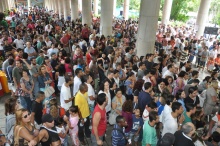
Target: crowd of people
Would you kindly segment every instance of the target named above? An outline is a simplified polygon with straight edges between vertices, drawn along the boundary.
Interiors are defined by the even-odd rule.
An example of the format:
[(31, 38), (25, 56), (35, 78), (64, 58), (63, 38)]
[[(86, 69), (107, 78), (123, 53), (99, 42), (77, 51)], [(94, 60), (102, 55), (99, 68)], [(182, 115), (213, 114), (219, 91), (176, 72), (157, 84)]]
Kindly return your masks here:
[[(0, 17), (0, 54), (5, 58), (1, 69), (7, 76), (11, 97), (6, 99), (5, 104), (6, 127), (5, 132), (1, 131), (1, 142), (6, 145), (33, 146), (39, 143), (43, 146), (65, 146), (72, 145), (76, 146), (83, 145), (103, 145), (106, 140), (106, 132), (110, 130), (112, 146), (127, 146), (131, 145), (154, 146), (218, 146), (220, 141), (220, 115), (218, 89), (220, 62), (220, 35), (208, 39), (204, 37), (196, 38), (193, 27), (164, 25), (158, 24), (158, 30), (155, 34), (155, 53), (146, 52), (143, 56), (137, 56), (137, 50), (135, 46), (138, 28), (138, 21), (130, 20), (120, 20), (115, 18), (112, 24), (113, 32), (111, 36), (100, 35), (100, 18), (93, 19), (92, 25), (82, 24), (80, 18), (74, 21), (65, 20), (57, 15), (44, 9), (34, 8), (26, 16), (17, 12), (10, 22), (5, 21), (1, 12)], [(70, 138), (72, 143), (68, 143)]]

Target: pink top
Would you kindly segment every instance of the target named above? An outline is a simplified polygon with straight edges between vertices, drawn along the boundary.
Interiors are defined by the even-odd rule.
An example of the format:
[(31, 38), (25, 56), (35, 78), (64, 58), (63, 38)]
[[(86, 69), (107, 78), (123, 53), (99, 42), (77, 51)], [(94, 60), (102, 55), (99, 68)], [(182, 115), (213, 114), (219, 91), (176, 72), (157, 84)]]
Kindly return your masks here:
[(65, 69), (67, 73), (72, 73), (72, 71), (70, 67), (69, 68), (69, 64), (65, 63)]
[(79, 117), (78, 116), (74, 117), (73, 118), (70, 114), (69, 121), (71, 125), (72, 128), (73, 126), (73, 129), (69, 129), (70, 134), (73, 133), (77, 133), (78, 131), (78, 125)]

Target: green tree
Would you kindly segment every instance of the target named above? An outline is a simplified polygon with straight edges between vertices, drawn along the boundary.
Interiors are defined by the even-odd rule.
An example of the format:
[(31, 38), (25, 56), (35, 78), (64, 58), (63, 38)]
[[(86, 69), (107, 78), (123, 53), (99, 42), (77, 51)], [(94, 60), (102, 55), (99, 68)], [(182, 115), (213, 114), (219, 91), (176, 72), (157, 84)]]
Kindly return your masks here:
[(218, 0), (212, 0), (209, 11), (210, 16), (212, 16), (212, 23), (220, 25), (220, 8), (219, 10), (220, 6), (220, 1)]
[[(129, 9), (132, 10), (140, 10), (140, 4), (141, 0), (130, 0), (130, 2)], [(117, 7), (123, 7), (124, 3), (124, 0), (117, 0), (116, 8)]]

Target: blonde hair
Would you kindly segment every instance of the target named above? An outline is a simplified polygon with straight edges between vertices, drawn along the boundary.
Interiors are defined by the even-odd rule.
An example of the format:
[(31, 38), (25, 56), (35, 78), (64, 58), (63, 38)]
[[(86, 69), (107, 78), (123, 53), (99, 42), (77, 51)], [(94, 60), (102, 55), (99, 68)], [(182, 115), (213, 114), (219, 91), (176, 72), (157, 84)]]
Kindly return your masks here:
[(50, 108), (50, 115), (54, 118), (60, 117), (59, 116), (59, 108), (55, 105), (51, 105)]
[[(23, 108), (21, 109), (20, 109), (15, 112), (16, 120), (16, 125), (20, 125), (23, 126), (24, 124), (22, 120), (22, 115), (24, 112), (28, 112), (28, 110)], [(29, 121), (29, 123), (30, 123), (30, 122)]]
[(216, 80), (212, 80), (211, 85), (213, 88), (218, 88), (218, 82)]

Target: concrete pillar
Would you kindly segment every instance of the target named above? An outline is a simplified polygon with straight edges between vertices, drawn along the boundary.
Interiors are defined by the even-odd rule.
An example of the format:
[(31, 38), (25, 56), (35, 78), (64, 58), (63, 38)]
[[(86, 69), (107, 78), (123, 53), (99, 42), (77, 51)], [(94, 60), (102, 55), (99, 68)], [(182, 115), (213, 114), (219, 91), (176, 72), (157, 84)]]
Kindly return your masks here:
[(203, 36), (206, 22), (208, 17), (208, 14), (210, 6), (211, 0), (201, 0), (199, 9), (196, 22), (196, 27), (197, 31), (196, 36), (198, 38), (202, 36)]
[(59, 1), (58, 5), (59, 3), (58, 7), (59, 5), (58, 9), (59, 7), (59, 18), (62, 18), (63, 12), (63, 2)]
[(5, 11), (9, 9), (8, 1), (7, 0), (3, 0), (4, 4), (4, 9), (5, 7), (4, 11)]
[(91, 15), (91, 0), (83, 0), (82, 3), (82, 25), (87, 24), (88, 24), (88, 27), (92, 26), (91, 25), (91, 20), (92, 22)]
[(58, 6), (59, 8), (58, 4), (58, 0), (55, 0), (55, 11), (54, 12), (58, 14)]
[(78, 0), (78, 5), (79, 11), (82, 11), (82, 0)]
[(3, 9), (2, 13), (3, 12), (6, 10), (6, 0), (2, 0), (2, 5)]
[(117, 0), (113, 0), (113, 16), (116, 16), (116, 10)]
[(28, 9), (30, 9), (31, 5), (31, 0), (29, 0), (27, 1), (28, 5)]
[(127, 19), (128, 21), (129, 8), (129, 6), (130, 0), (124, 0), (124, 4), (123, 15), (126, 21)]
[(71, 0), (71, 20), (76, 20), (78, 17), (78, 0)]
[(93, 7), (94, 15), (98, 15), (98, 4), (99, 0), (94, 0)]
[(138, 32), (136, 45), (137, 49), (137, 55), (140, 56), (146, 55), (148, 53), (154, 53), (154, 49), (156, 37), (156, 33), (158, 20), (159, 15), (160, 1), (162, 0), (141, 0), (140, 12), (138, 28)]
[(105, 36), (109, 36), (108, 35), (112, 36), (112, 29), (113, 13), (113, 1), (111, 0), (101, 0), (101, 18), (100, 29), (100, 33)]
[(162, 24), (166, 24), (167, 25), (169, 23), (170, 17), (172, 6), (173, 0), (165, 0), (164, 3), (162, 17)]
[(3, 1), (4, 0), (0, 1), (0, 12), (4, 12), (3, 5)]
[(68, 15), (69, 17), (70, 9), (70, 1), (68, 0), (63, 0), (63, 4), (64, 14), (64, 20), (67, 20)]

